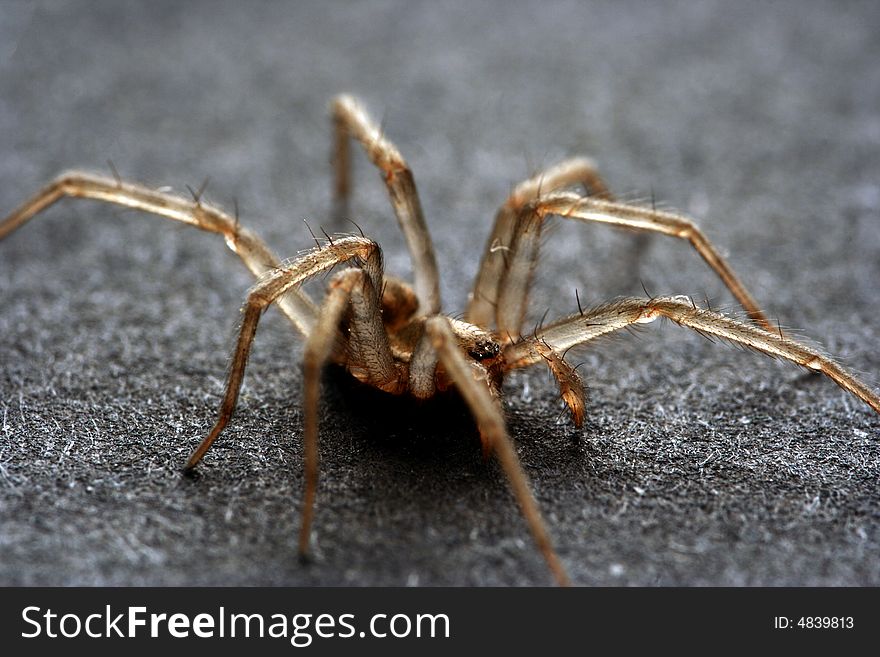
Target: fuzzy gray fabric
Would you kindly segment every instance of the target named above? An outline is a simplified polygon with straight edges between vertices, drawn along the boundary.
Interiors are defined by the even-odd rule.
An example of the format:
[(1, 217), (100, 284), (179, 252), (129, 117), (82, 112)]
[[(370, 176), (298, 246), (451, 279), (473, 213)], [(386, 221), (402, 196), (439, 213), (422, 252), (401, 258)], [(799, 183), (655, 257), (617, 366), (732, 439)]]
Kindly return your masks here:
[[(243, 221), (286, 257), (312, 244), (305, 224), (329, 226), (329, 99), (343, 90), (362, 97), (414, 168), (442, 271), (445, 312), (461, 313), (495, 211), (515, 182), (569, 155), (590, 154), (620, 196), (682, 211), (699, 221), (773, 318), (821, 344), (874, 385), (880, 380), (880, 66), (880, 14), (877, 3), (707, 3), (464, 3), (21, 2), (0, 4), (0, 212), (7, 212), (65, 167), (106, 170), (110, 159), (125, 178), (184, 191), (210, 176), (209, 199), (230, 208), (237, 199)], [(301, 342), (277, 310), (268, 313), (258, 335), (238, 414), (192, 478), (181, 475), (183, 461), (213, 423), (242, 298), (252, 280), (219, 238), (170, 222), (90, 201), (63, 201), (0, 244), (0, 584), (63, 585), (540, 585), (553, 583), (494, 461), (482, 461), (476, 431), (463, 404), (449, 399), (421, 406), (364, 389), (336, 371), (325, 376), (314, 562), (303, 566), (294, 552), (302, 485)], [(656, 324), (572, 356), (591, 387), (587, 424), (579, 431), (563, 416), (553, 383), (541, 367), (510, 377), (506, 385), (508, 424), (562, 559), (577, 585), (880, 585), (880, 417), (825, 378), (705, 339), (684, 329)], [(546, 240), (529, 322), (574, 312), (576, 287), (585, 305), (627, 294), (684, 294), (735, 310), (725, 288), (687, 245), (658, 235), (638, 259), (632, 234), (556, 221)], [(389, 271), (409, 277), (409, 262), (381, 183), (359, 154), (352, 216), (383, 245)]]

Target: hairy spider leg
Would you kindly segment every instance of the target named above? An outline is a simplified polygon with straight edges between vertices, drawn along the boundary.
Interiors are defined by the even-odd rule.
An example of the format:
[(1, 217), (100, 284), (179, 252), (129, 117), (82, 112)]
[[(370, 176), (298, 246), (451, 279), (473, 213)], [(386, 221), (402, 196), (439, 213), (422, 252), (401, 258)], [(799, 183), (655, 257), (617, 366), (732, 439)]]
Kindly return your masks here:
[(622, 298), (544, 327), (538, 334), (506, 346), (503, 352), (506, 370), (528, 366), (541, 360), (544, 347), (560, 354), (575, 346), (588, 344), (600, 337), (635, 324), (648, 323), (662, 317), (709, 337), (716, 338), (757, 351), (764, 354), (789, 361), (815, 372), (824, 374), (880, 414), (880, 396), (867, 385), (833, 359), (814, 348), (807, 346), (777, 332), (736, 320), (716, 312), (697, 307), (689, 297), (660, 297), (656, 298)]
[[(242, 310), (242, 321), (232, 357), (223, 398), (214, 427), (191, 455), (184, 469), (193, 469), (227, 425), (236, 407), (251, 347), (259, 320), (266, 308), (306, 280), (347, 262), (357, 266), (339, 272), (333, 277), (313, 328), (306, 340), (304, 355), (304, 458), (305, 480), (299, 546), (302, 555), (307, 555), (319, 474), (318, 439), (318, 410), (321, 370), (331, 356), (341, 358), (357, 378), (380, 389), (397, 394), (405, 390), (406, 380), (395, 364), (381, 318), (379, 292), (383, 276), (381, 251), (376, 243), (364, 238), (349, 236), (336, 239), (266, 273), (250, 290)], [(349, 306), (352, 312), (348, 336), (340, 336), (338, 327)]]
[(299, 545), (300, 555), (307, 555), (309, 548), (310, 530), (314, 512), (319, 472), (318, 437), (318, 419), (321, 373), (337, 345), (339, 325), (348, 307), (353, 310), (347, 348), (350, 357), (346, 362), (350, 369), (358, 368), (362, 373), (357, 377), (385, 391), (398, 394), (405, 390), (405, 380), (394, 363), (380, 314), (379, 297), (370, 275), (363, 269), (350, 268), (337, 273), (331, 281), (315, 327), (306, 342), (304, 352), (304, 448), (305, 488), (303, 497)]
[(426, 319), (426, 334), (431, 337), (432, 345), (437, 352), (439, 360), (470, 408), (477, 422), (482, 439), (497, 457), (536, 543), (558, 583), (564, 586), (570, 583), (564, 567), (556, 553), (530, 486), (528, 478), (522, 467), (513, 444), (507, 432), (498, 400), (493, 397), (485, 380), (480, 380), (480, 376), (485, 377), (485, 371), (479, 372), (480, 366), (476, 363), (469, 363), (461, 352), (447, 318), (439, 315)]
[[(17, 208), (0, 223), (0, 240), (4, 238), (35, 216), (62, 198), (68, 197), (90, 199), (124, 206), (177, 221), (207, 231), (222, 235), (227, 246), (238, 255), (251, 273), (258, 277), (279, 265), (280, 261), (254, 232), (240, 225), (237, 219), (198, 198), (192, 199), (161, 191), (154, 190), (142, 185), (79, 171), (70, 171), (60, 175)], [(293, 288), (277, 305), (301, 334), (307, 335), (316, 317), (316, 306), (304, 291)]]
[(518, 215), (504, 273), (498, 284), (498, 302), (496, 308), (497, 329), (501, 336), (509, 341), (519, 334), (526, 311), (528, 298), (537, 261), (542, 227), (547, 216), (555, 215), (588, 223), (602, 223), (622, 228), (659, 233), (687, 241), (716, 273), (743, 307), (755, 324), (768, 331), (774, 329), (751, 295), (723, 257), (693, 222), (683, 216), (627, 204), (562, 192), (540, 197), (525, 204)]
[(542, 195), (570, 186), (581, 185), (593, 196), (608, 200), (614, 200), (611, 193), (593, 161), (587, 158), (579, 157), (563, 161), (518, 184), (498, 210), (481, 261), (470, 295), (465, 315), (467, 321), (483, 328), (489, 328), (494, 325), (498, 300), (499, 284), (507, 264), (517, 218), (523, 206)]
[(367, 307), (378, 308), (378, 302), (375, 290), (380, 289), (383, 274), (380, 249), (376, 243), (368, 239), (346, 235), (309, 251), (297, 258), (265, 273), (249, 291), (242, 309), (242, 319), (227, 378), (224, 395), (215, 425), (188, 460), (185, 469), (192, 469), (198, 463), (227, 424), (236, 406), (251, 347), (261, 315), (271, 304), (280, 301), (292, 290), (307, 280), (345, 262), (352, 262), (365, 272), (370, 284), (370, 297), (352, 304), (354, 312), (353, 333), (358, 334), (359, 311), (367, 309), (365, 321), (373, 324), (361, 332), (378, 339), (374, 345), (376, 353), (364, 362), (356, 364), (364, 370), (366, 381), (384, 389), (397, 389), (388, 379), (394, 375), (392, 359), (387, 341), (380, 338), (384, 333), (379, 312)]
[(413, 266), (415, 291), (419, 301), (419, 312), (424, 315), (438, 313), (441, 306), (439, 276), (434, 250), (421, 205), (412, 171), (398, 149), (384, 137), (380, 128), (370, 117), (361, 104), (351, 96), (341, 95), (334, 99), (331, 105), (335, 130), (334, 163), (335, 180), (334, 195), (337, 211), (345, 213), (351, 190), (351, 160), (349, 144), (350, 137), (356, 139), (363, 147), (370, 161), (380, 169), (396, 216), (408, 246)]

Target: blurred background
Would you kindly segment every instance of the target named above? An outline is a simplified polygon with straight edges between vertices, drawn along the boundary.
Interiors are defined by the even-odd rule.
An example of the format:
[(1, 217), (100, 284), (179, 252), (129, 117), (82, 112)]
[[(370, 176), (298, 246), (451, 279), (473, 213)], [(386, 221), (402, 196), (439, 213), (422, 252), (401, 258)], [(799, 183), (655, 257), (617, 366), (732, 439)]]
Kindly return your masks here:
[[(73, 167), (108, 173), (110, 160), (124, 178), (181, 191), (210, 179), (206, 198), (232, 209), (284, 258), (311, 245), (307, 226), (330, 226), (329, 100), (340, 91), (359, 95), (404, 154), (415, 173), (443, 276), (444, 311), (461, 314), (495, 210), (515, 183), (567, 156), (590, 155), (621, 198), (687, 213), (706, 231), (775, 321), (841, 358), (877, 387), (880, 291), (880, 10), (875, 2), (704, 2), (361, 2), (7, 2), (0, 5), (0, 214), (5, 214), (60, 171)], [(192, 480), (179, 475), (183, 461), (213, 422), (241, 301), (252, 279), (214, 235), (94, 202), (64, 201), (0, 243), (0, 582), (7, 584), (267, 584), (438, 585), (549, 584), (551, 580), (494, 463), (484, 463), (467, 410), (451, 401), (421, 407), (373, 395), (332, 374), (325, 383), (321, 485), (315, 533), (316, 562), (302, 567), (293, 551), (301, 487), (300, 341), (276, 311), (261, 326), (238, 414)], [(592, 393), (586, 426), (577, 431), (564, 416), (546, 371), (518, 373), (506, 385), (508, 422), (564, 562), (579, 585), (880, 585), (880, 451), (877, 415), (825, 379), (667, 327), (653, 326), (576, 356)], [(556, 221), (545, 243), (529, 322), (576, 311), (574, 289), (586, 305), (627, 294), (686, 294), (736, 312), (723, 286), (688, 246), (657, 236), (637, 258), (632, 234)], [(389, 272), (409, 277), (409, 260), (378, 176), (358, 153), (352, 218), (383, 246)]]

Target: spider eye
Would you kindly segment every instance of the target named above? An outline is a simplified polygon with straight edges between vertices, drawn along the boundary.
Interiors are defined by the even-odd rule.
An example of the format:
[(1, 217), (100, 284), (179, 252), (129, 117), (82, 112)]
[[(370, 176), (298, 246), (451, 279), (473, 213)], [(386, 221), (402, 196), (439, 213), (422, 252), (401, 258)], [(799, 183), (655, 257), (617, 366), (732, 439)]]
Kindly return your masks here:
[(492, 341), (484, 340), (476, 343), (469, 351), (469, 356), (476, 360), (483, 360), (492, 359), (498, 356), (500, 349), (499, 345)]

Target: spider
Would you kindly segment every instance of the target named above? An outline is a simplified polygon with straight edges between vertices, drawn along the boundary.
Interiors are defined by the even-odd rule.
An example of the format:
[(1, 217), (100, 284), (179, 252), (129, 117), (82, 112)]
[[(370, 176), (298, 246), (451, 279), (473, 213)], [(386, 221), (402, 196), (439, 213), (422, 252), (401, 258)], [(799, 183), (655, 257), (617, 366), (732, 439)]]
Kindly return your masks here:
[[(331, 101), (334, 130), (334, 198), (337, 216), (345, 215), (351, 188), (351, 142), (356, 139), (381, 173), (413, 263), (414, 285), (384, 274), (381, 248), (362, 234), (326, 235), (315, 247), (288, 261), (280, 261), (257, 235), (241, 225), (237, 217), (201, 200), (201, 190), (188, 198), (122, 180), (114, 169), (112, 178), (74, 170), (60, 175), (0, 222), (0, 240), (62, 197), (88, 198), (129, 207), (219, 234), (258, 280), (247, 294), (216, 423), (185, 463), (186, 471), (196, 466), (228, 423), (236, 407), (252, 342), (263, 312), (275, 303), (304, 338), (304, 456), (305, 482), (299, 536), (299, 553), (308, 555), (318, 480), (318, 426), (321, 371), (329, 362), (344, 366), (357, 380), (391, 394), (426, 399), (449, 389), (456, 389), (475, 417), (484, 455), (497, 457), (538, 548), (559, 585), (570, 583), (555, 550), (505, 424), (501, 401), (503, 377), (512, 370), (543, 363), (554, 376), (575, 425), (581, 427), (585, 413), (585, 389), (576, 371), (565, 359), (567, 351), (619, 330), (663, 318), (701, 333), (791, 362), (827, 376), (880, 413), (880, 396), (830, 357), (791, 338), (772, 325), (726, 261), (693, 222), (684, 216), (615, 200), (593, 163), (584, 157), (567, 160), (517, 185), (498, 211), (462, 320), (442, 314), (436, 259), (411, 170), (397, 148), (386, 137), (357, 100), (344, 94)], [(528, 336), (520, 334), (546, 217), (553, 215), (586, 223), (600, 223), (634, 231), (660, 233), (689, 242), (747, 312), (746, 322), (697, 306), (689, 296), (621, 298), (586, 310), (579, 305), (575, 314), (541, 326)], [(342, 266), (331, 277), (322, 303), (316, 304), (302, 288), (303, 282)], [(583, 186), (588, 196), (565, 190)]]

